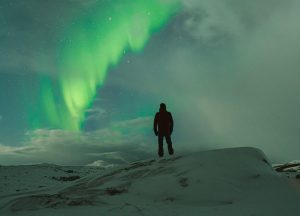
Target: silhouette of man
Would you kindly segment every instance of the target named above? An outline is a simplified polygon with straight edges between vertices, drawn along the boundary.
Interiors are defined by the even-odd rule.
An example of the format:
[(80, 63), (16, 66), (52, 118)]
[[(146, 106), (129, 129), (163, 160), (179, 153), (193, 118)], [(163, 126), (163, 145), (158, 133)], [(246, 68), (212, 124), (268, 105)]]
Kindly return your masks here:
[(158, 136), (158, 153), (159, 157), (162, 157), (164, 153), (163, 146), (163, 140), (165, 136), (165, 138), (168, 145), (168, 151), (170, 155), (173, 155), (174, 151), (172, 146), (171, 135), (173, 131), (173, 121), (172, 114), (166, 110), (166, 106), (163, 102), (162, 104), (161, 102), (159, 112), (156, 113), (153, 126), (155, 135)]

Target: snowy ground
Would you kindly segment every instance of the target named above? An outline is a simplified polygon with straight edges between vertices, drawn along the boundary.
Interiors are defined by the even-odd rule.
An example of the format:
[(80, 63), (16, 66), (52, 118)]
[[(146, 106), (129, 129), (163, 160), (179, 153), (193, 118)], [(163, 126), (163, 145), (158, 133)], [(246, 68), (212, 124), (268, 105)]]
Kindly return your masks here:
[(140, 215), (162, 216), (173, 215), (238, 216), (242, 215), (251, 216), (300, 215), (300, 194), (297, 190), (300, 180), (292, 176), (287, 177), (281, 173), (277, 173), (268, 162), (264, 154), (259, 150), (252, 148), (234, 148), (201, 152), (186, 155), (179, 155), (163, 159), (141, 161), (130, 164), (107, 169), (92, 167), (65, 167), (46, 164), (27, 166), (0, 166), (0, 215), (40, 216), (45, 215)]

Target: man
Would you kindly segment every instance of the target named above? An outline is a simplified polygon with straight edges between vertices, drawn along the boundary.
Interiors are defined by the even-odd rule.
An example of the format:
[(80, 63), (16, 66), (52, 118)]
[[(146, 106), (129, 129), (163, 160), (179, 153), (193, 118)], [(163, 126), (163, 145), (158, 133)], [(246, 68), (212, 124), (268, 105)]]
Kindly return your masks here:
[(159, 157), (162, 157), (164, 153), (163, 146), (163, 140), (165, 136), (165, 138), (168, 145), (168, 151), (170, 155), (173, 155), (174, 151), (172, 146), (171, 135), (173, 131), (173, 121), (172, 114), (166, 110), (166, 106), (163, 102), (162, 104), (161, 102), (159, 112), (156, 113), (153, 126), (155, 135), (158, 136), (158, 153)]

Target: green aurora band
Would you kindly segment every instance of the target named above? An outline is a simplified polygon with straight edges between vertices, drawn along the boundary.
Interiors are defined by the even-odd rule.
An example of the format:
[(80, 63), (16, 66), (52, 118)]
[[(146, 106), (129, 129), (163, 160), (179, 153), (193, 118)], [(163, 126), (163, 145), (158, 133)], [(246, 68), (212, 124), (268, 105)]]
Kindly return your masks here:
[[(110, 66), (115, 66), (128, 51), (139, 52), (144, 48), (151, 35), (166, 25), (169, 20), (177, 13), (180, 8), (179, 0), (114, 0), (112, 1), (101, 1), (95, 5), (87, 13), (79, 15), (77, 19), (72, 21), (70, 25), (65, 29), (63, 40), (58, 49), (58, 83), (54, 83), (44, 80), (41, 88), (42, 96), (43, 121), (39, 120), (35, 120), (35, 128), (41, 127), (41, 122), (46, 123), (49, 127), (74, 131), (80, 131), (84, 122), (86, 114), (86, 110), (92, 105), (93, 101), (97, 95), (97, 89), (103, 85)], [(54, 91), (53, 85), (58, 85), (59, 92)]]

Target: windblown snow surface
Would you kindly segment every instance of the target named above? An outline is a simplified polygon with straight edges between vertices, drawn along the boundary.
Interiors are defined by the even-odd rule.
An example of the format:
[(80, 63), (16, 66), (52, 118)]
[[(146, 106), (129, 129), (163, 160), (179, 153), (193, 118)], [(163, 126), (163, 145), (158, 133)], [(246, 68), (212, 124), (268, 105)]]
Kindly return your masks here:
[(235, 216), (280, 216), (284, 215), (295, 216), (300, 215), (300, 193), (288, 182), (288, 178), (275, 172), (262, 151), (252, 148), (233, 148), (201, 152), (185, 155), (177, 155), (163, 159), (146, 160), (107, 169), (92, 167), (63, 167), (47, 164), (27, 166), (0, 166), (0, 215), (7, 216), (13, 215), (28, 216), (70, 215), (74, 216), (107, 215), (126, 215), (164, 216), (173, 215)]

